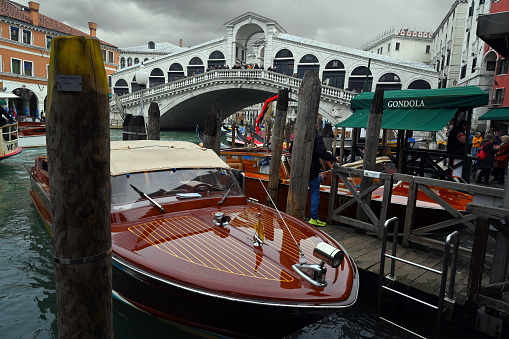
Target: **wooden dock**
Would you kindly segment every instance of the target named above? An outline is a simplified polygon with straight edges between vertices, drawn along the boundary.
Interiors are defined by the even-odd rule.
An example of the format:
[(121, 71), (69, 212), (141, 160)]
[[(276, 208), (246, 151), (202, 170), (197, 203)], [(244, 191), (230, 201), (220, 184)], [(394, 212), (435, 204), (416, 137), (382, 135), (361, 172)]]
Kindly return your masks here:
[[(336, 225), (329, 225), (321, 229), (338, 241), (353, 258), (359, 270), (364, 272), (373, 274), (378, 276), (380, 269), (380, 265), (382, 245), (382, 241), (375, 236), (366, 235), (354, 231), (354, 229)], [(396, 262), (396, 271), (395, 269), (396, 282), (414, 289), (418, 292), (424, 293), (432, 299), (439, 296), (441, 277), (440, 275), (420, 269), (404, 263)], [(441, 271), (443, 263), (443, 253), (433, 250), (420, 249), (398, 245), (397, 248), (397, 257), (425, 266)], [(457, 304), (464, 305), (467, 297), (467, 287), (469, 272), (469, 260), (463, 257), (459, 257), (456, 269), (456, 280), (454, 288), (454, 297)], [(385, 275), (389, 274), (390, 268), (390, 260), (386, 258), (385, 271)], [(486, 268), (482, 280), (488, 280), (488, 272)], [(392, 244), (388, 244), (387, 251), (389, 254), (392, 249)], [(489, 258), (486, 258), (486, 266), (489, 267)]]

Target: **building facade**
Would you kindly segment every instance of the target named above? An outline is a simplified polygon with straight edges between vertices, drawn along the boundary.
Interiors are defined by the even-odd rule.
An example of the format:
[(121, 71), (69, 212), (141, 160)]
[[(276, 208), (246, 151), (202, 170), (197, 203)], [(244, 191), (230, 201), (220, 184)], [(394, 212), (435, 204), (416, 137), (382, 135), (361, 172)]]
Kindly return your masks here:
[[(476, 34), (479, 15), (489, 14), (492, 1), (480, 0), (468, 0), (468, 7), (463, 35), (463, 39), (458, 86), (477, 86), (483, 90), (491, 94), (493, 87), (495, 73), (496, 53), (489, 51), (486, 44)], [(477, 119), (488, 111), (489, 107), (478, 107), (473, 109), (472, 122), (472, 128), (475, 130), (486, 130), (486, 121)]]
[[(21, 98), (11, 100), (9, 109), (19, 115), (39, 116), (45, 110), (51, 43), (53, 37), (70, 35), (96, 37), (97, 24), (89, 22), (90, 34), (87, 34), (44, 15), (39, 12), (39, 4), (32, 1), (28, 3), (28, 7), (12, 1), (0, 0), (0, 52), (1, 70), (0, 89), (5, 92), (14, 93)], [(100, 41), (106, 72), (109, 76), (118, 70), (118, 48), (104, 41)]]
[(433, 33), (424, 31), (415, 31), (407, 29), (400, 29), (392, 28), (368, 42), (362, 45), (360, 49), (376, 54), (384, 55), (395, 58), (430, 64), (431, 60), (431, 47), (433, 39)]
[(437, 88), (445, 88), (457, 86), (459, 77), (462, 52), (463, 42), (468, 5), (467, 0), (456, 0), (436, 30), (433, 36), (433, 40), (431, 52), (431, 64), (439, 74)]
[[(509, 88), (509, 81), (508, 70), (509, 60), (503, 57), (488, 46), (486, 55), (490, 56), (489, 60), (493, 63), (495, 63), (494, 68), (495, 73), (494, 76), (493, 89), (490, 104), (490, 108), (499, 107), (509, 107), (509, 96), (505, 96), (506, 89)], [(494, 14), (496, 13), (509, 12), (509, 1), (494, 1), (491, 5), (490, 13)]]

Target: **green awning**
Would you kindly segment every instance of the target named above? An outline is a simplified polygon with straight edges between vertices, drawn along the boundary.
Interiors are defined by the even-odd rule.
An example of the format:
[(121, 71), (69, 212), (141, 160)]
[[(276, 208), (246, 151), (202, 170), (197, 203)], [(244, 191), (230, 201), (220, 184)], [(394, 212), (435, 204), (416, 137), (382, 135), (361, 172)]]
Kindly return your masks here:
[[(389, 91), (384, 91), (384, 108), (469, 108), (487, 105), (489, 101), (489, 94), (476, 86), (468, 86), (466, 87), (458, 87), (438, 89), (403, 90)], [(351, 110), (364, 109), (370, 109), (374, 95), (374, 92), (364, 92), (351, 99)]]
[[(425, 131), (438, 131), (447, 125), (459, 108), (446, 108), (426, 109), (408, 108), (410, 109), (400, 108), (389, 109), (384, 109), (381, 129)], [(369, 109), (357, 109), (350, 117), (335, 125), (337, 127), (365, 128), (366, 129), (369, 115)]]
[(505, 121), (509, 121), (509, 107), (498, 107), (500, 108), (495, 108), (491, 109), (486, 113), (480, 117), (479, 118), (478, 120), (488, 120)]

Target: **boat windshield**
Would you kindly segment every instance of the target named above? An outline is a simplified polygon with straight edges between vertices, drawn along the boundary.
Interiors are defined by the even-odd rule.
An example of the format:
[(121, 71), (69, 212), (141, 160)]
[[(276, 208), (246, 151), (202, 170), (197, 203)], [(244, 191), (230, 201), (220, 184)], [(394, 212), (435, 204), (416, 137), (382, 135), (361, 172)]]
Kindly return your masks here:
[(231, 172), (225, 169), (172, 169), (168, 170), (154, 171), (120, 175), (111, 177), (112, 191), (112, 204), (118, 204), (134, 202), (140, 200), (140, 196), (130, 185), (134, 186), (142, 192), (154, 199), (166, 197), (173, 197), (177, 199), (208, 197), (215, 197), (222, 198), (226, 191), (232, 186), (228, 196), (242, 196), (243, 193)]

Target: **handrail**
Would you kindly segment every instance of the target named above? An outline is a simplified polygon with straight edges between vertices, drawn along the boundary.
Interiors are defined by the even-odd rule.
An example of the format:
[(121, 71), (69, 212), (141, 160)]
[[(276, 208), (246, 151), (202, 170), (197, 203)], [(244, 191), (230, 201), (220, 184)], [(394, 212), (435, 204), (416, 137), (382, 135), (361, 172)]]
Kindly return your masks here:
[[(287, 88), (291, 88), (294, 93), (298, 93), (302, 79), (297, 78), (266, 70), (254, 69), (222, 69), (207, 72), (151, 87), (144, 89), (144, 96), (147, 98), (153, 95), (168, 93), (174, 90), (179, 90), (194, 86), (197, 84), (214, 81), (235, 80), (269, 80), (280, 84)], [(322, 85), (321, 92), (322, 96), (332, 97), (341, 100), (349, 101), (357, 94), (350, 91), (330, 86)], [(120, 103), (125, 103), (133, 101), (139, 101), (141, 95), (140, 91), (135, 92), (119, 96)], [(111, 100), (109, 105), (115, 105)]]
[[(447, 279), (449, 268), (450, 245), (455, 240), (452, 261), (449, 288), (447, 295), (448, 302), (455, 303), (453, 298), (455, 281), (456, 265), (458, 256), (459, 240), (459, 231), (454, 231), (446, 237), (444, 252), (442, 272), (401, 258), (396, 257), (398, 235), (399, 221), (397, 217), (393, 217), (385, 222), (384, 227), (381, 254), (378, 291), (377, 317), (382, 320), (392, 324), (412, 334), (422, 338), (424, 338), (406, 328), (381, 317), (381, 307), (382, 293), (383, 289), (393, 292), (430, 307), (437, 310), (437, 315), (435, 329), (435, 337), (438, 337), (441, 323), (446, 291)], [(401, 262), (441, 275), (441, 281), (438, 305), (436, 306), (423, 301), (391, 288), (384, 286), (384, 278), (390, 279), (393, 283), (396, 279), (394, 275), (395, 271), (395, 261)], [(392, 255), (386, 254), (388, 229), (394, 223), (393, 238), (393, 242)], [(389, 276), (384, 277), (385, 267), (385, 258), (391, 259), (391, 267)]]

